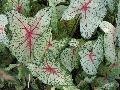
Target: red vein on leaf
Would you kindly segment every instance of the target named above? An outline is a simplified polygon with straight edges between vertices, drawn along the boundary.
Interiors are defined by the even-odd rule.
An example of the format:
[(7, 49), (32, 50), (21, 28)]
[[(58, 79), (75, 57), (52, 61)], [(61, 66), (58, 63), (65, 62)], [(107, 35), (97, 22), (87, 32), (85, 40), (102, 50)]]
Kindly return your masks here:
[(76, 49), (74, 48), (72, 48), (72, 57), (73, 61), (75, 57), (76, 59)]
[(89, 52), (87, 55), (89, 60), (94, 64), (95, 56), (97, 56), (92, 53), (94, 52)]
[[(22, 25), (24, 28), (21, 29), (24, 29), (26, 34), (25, 35), (25, 40), (21, 43), (22, 44), (17, 47), (17, 48), (26, 42), (27, 43), (26, 47), (29, 47), (29, 55), (31, 59), (31, 55), (33, 47), (33, 40), (34, 38), (35, 40), (34, 35), (38, 35), (40, 34), (35, 34), (34, 31), (34, 29), (31, 29), (31, 26), (27, 24), (25, 25), (18, 17), (14, 15)], [(26, 25), (27, 25), (27, 26), (26, 27)]]
[(48, 46), (45, 48), (45, 52), (49, 50), (49, 48), (53, 47), (53, 44), (51, 40), (50, 41), (50, 37), (49, 40), (48, 40), (46, 45)]
[(47, 61), (47, 59), (45, 63), (47, 65), (42, 69), (46, 70), (44, 71), (50, 74), (57, 75), (59, 77), (60, 77), (59, 74), (60, 73), (57, 68), (55, 68), (49, 65)]
[(20, 13), (22, 13), (23, 9), (23, 5), (24, 4), (20, 3), (16, 6), (16, 10)]
[(0, 28), (0, 32), (3, 32), (4, 30), (1, 26)]
[(20, 1), (18, 2), (14, 1), (16, 0), (11, 0), (14, 4), (15, 2), (17, 6), (16, 7), (16, 12), (17, 10), (20, 14), (22, 12), (23, 8), (23, 3), (20, 3)]
[(86, 4), (86, 1), (85, 3), (82, 7), (81, 9), (84, 13), (85, 11), (85, 20), (86, 18), (86, 14), (90, 7), (88, 6), (91, 2), (93, 0), (89, 0)]
[[(42, 16), (38, 18), (38, 20), (33, 23), (31, 28), (32, 30), (33, 32), (37, 27), (38, 29), (37, 25), (38, 26), (43, 16)], [(37, 22), (36, 26), (35, 23), (35, 22)], [(33, 28), (34, 29), (32, 29), (32, 28)]]

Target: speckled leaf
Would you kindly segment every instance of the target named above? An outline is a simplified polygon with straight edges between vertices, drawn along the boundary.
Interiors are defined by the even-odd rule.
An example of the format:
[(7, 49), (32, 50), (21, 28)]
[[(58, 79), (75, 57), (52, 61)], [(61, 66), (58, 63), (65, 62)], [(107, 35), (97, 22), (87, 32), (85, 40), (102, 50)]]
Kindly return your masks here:
[(40, 37), (40, 38), (36, 40), (35, 44), (38, 44), (35, 46), (34, 55), (37, 59), (36, 62), (36, 63), (40, 63), (40, 60), (44, 57), (44, 53), (45, 55), (48, 51), (50, 47), (51, 49), (52, 45), (51, 43), (52, 37), (51, 29), (49, 29), (43, 33), (42, 37)]
[(83, 69), (87, 74), (94, 75), (97, 73), (97, 69), (103, 58), (103, 49), (102, 42), (103, 44), (102, 37), (103, 36), (100, 36), (97, 41), (96, 41), (94, 45), (91, 43), (89, 44), (87, 48), (86, 47), (87, 45), (86, 44), (88, 43), (84, 44), (86, 45), (85, 47), (83, 46), (84, 47), (79, 53), (79, 54), (81, 58), (80, 63), (81, 61), (81, 65)]
[(24, 14), (26, 14), (24, 15), (29, 14), (30, 8), (29, 6), (30, 2), (29, 0), (9, 0), (7, 1), (7, 5), (6, 8), (5, 6), (6, 10), (13, 9), (19, 12), (20, 13)]
[(118, 40), (117, 43), (118, 41), (118, 45), (120, 48), (120, 4), (119, 2), (118, 8), (118, 12), (116, 21), (117, 23), (117, 28), (116, 26)]
[(33, 50), (36, 50), (35, 46), (39, 44), (37, 44), (35, 43), (38, 38), (39, 40), (39, 36), (40, 38), (44, 32), (48, 29), (50, 23), (51, 17), (51, 12), (49, 8), (45, 8), (39, 11), (38, 12), (35, 17), (36, 18), (26, 18), (19, 13), (15, 11), (13, 11), (9, 13), (8, 13), (10, 24), (10, 29), (12, 32), (12, 40), (10, 42), (10, 46), (9, 44), (10, 50), (11, 50), (13, 55), (15, 55), (20, 62), (25, 61), (32, 59), (33, 59)]
[(6, 45), (7, 47), (9, 43), (8, 37), (6, 35), (5, 29), (5, 25), (9, 24), (8, 23), (7, 16), (2, 14), (0, 16), (0, 43), (2, 43)]
[(60, 58), (61, 62), (66, 68), (67, 69), (71, 72), (74, 68), (78, 66), (78, 52), (77, 48), (72, 47), (70, 48), (66, 48), (61, 54)]
[(100, 25), (100, 28), (105, 32), (104, 37), (104, 50), (106, 59), (112, 63), (114, 63), (116, 61), (116, 57), (115, 44), (114, 42), (116, 41), (116, 37), (115, 33), (116, 35), (115, 28), (112, 24), (108, 23), (110, 22), (103, 21)]
[(35, 64), (29, 63), (27, 65), (28, 69), (31, 71), (32, 75), (39, 78), (39, 81), (40, 79), (43, 83), (56, 86), (63, 85), (72, 85), (72, 81), (71, 76), (66, 72), (68, 71), (66, 71), (61, 67), (59, 62), (55, 62), (56, 60), (52, 57), (54, 56), (49, 56), (45, 58), (44, 57), (44, 61), (40, 63), (40, 65), (39, 66)]
[(51, 48), (48, 49), (51, 51), (52, 51), (53, 55), (56, 57), (59, 55), (61, 50), (66, 46), (68, 42), (68, 38), (64, 38), (60, 40), (53, 40), (53, 42), (51, 43), (53, 43)]
[(116, 42), (116, 28), (110, 23), (106, 21), (104, 21), (98, 26), (107, 34), (108, 33), (109, 35), (109, 33), (113, 35), (114, 42)]
[(113, 12), (115, 8), (115, 5), (114, 7), (116, 0), (106, 0), (107, 6), (108, 6), (110, 11)]
[(106, 13), (105, 2), (105, 0), (80, 0), (82, 1), (78, 0), (73, 0), (69, 6), (68, 9), (66, 9), (62, 17), (62, 19), (67, 20), (73, 19), (76, 15), (76, 14), (80, 14), (81, 12), (82, 19), (80, 21), (80, 30), (81, 34), (83, 37), (88, 39), (91, 38), (91, 37), (93, 34), (95, 30), (101, 22), (103, 19)]
[(105, 56), (108, 61), (112, 63), (115, 63), (116, 61), (116, 55), (115, 46), (113, 38), (113, 35), (111, 34), (105, 34), (104, 37), (104, 46)]

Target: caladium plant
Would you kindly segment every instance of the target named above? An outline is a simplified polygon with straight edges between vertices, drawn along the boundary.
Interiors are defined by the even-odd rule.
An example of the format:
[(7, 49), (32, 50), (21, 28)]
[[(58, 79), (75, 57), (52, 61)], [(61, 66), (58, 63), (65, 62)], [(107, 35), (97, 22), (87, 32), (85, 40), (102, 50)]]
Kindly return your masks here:
[(118, 8), (118, 12), (116, 20), (117, 24), (116, 30), (117, 30), (118, 43), (119, 48), (120, 46), (120, 4), (119, 2)]
[(52, 12), (53, 10), (51, 23), (52, 29), (53, 30), (56, 32), (57, 31), (58, 33), (58, 17), (56, 5), (57, 5), (62, 2), (65, 2), (65, 0), (49, 0), (49, 6), (51, 6), (51, 7)]
[(47, 8), (45, 8), (39, 11), (34, 18), (27, 18), (23, 16), (19, 13), (15, 11), (12, 11), (8, 13), (10, 25), (10, 29), (12, 32), (12, 41), (11, 39), (9, 47), (13, 54), (14, 55), (15, 55), (20, 62), (24, 61), (29, 60), (29, 61), (33, 59), (34, 60), (33, 56), (33, 52), (35, 52), (37, 44), (39, 46), (36, 42), (37, 38), (38, 40), (48, 28), (50, 24), (51, 16), (51, 11), (49, 7)]
[(116, 56), (115, 46), (116, 38), (116, 33), (115, 28), (111, 23), (104, 21), (100, 24), (100, 28), (105, 32), (104, 37), (104, 51), (106, 59), (112, 63), (115, 63), (117, 59)]
[[(119, 41), (120, 19), (120, 3), (118, 9), (118, 13), (116, 23), (114, 23), (117, 10), (115, 5), (117, 1), (115, 0), (4, 0), (0, 0), (0, 13), (7, 13), (7, 15), (0, 14), (0, 47), (5, 48), (0, 50), (0, 59), (5, 59), (8, 55), (6, 55), (7, 51), (11, 54), (12, 52), (11, 58), (12, 58), (10, 63), (7, 61), (8, 64), (3, 65), (1, 63), (0, 67), (5, 67), (5, 71), (8, 72), (10, 71), (14, 77), (16, 84), (15, 88), (22, 90), (26, 88), (27, 84), (29, 89), (36, 90), (46, 90), (50, 87), (53, 90), (57, 88), (61, 90), (73, 90), (73, 89), (77, 90), (82, 89), (87, 90), (91, 89), (98, 90), (106, 89), (117, 90), (113, 88), (118, 86), (115, 81), (117, 76), (118, 79), (120, 74), (119, 69), (120, 68), (119, 61), (120, 58), (119, 47), (116, 47), (116, 45), (120, 46), (119, 44), (120, 40)], [(105, 19), (113, 17), (112, 22)], [(10, 42), (6, 35), (7, 32), (10, 37)], [(30, 17), (31, 15), (35, 15), (34, 17)], [(33, 9), (36, 12), (32, 12)], [(113, 27), (117, 25), (117, 28)], [(85, 40), (89, 38), (91, 40)], [(18, 60), (20, 62), (15, 62)], [(5, 45), (8, 47), (7, 49)], [(4, 61), (0, 60), (0, 62)], [(69, 20), (71, 21), (64, 21)], [(1, 90), (1, 84), (0, 85)], [(0, 82), (1, 83), (1, 78)]]
[(44, 58), (44, 56), (48, 54), (48, 52), (50, 52), (55, 56), (53, 57), (57, 57), (62, 49), (65, 47), (68, 41), (68, 39), (66, 38), (64, 38), (60, 40), (59, 41), (55, 40), (52, 39), (52, 35), (51, 30), (48, 31), (43, 34), (43, 36), (36, 40), (36, 44), (37, 44), (35, 47), (34, 55), (37, 59), (39, 61), (35, 62), (38, 64), (41, 62), (38, 62)]
[(37, 65), (33, 63), (28, 63), (27, 66), (31, 72), (33, 76), (38, 77), (43, 82), (47, 84), (56, 86), (63, 85), (73, 85), (72, 82), (72, 81), (71, 77), (67, 71), (63, 69), (58, 61), (56, 63), (56, 60), (55, 60), (53, 55), (52, 54), (48, 54), (44, 59), (39, 65)]
[(81, 14), (82, 18), (80, 21), (80, 30), (81, 34), (83, 37), (88, 39), (91, 38), (91, 37), (93, 34), (95, 30), (101, 22), (106, 14), (105, 1), (106, 0), (71, 0), (71, 2), (68, 8), (68, 10), (67, 8), (63, 14), (62, 19), (67, 20), (73, 19), (77, 14)]
[(7, 16), (2, 14), (0, 16), (0, 42), (6, 45), (6, 47), (9, 43), (9, 40), (6, 34), (5, 29), (5, 25), (9, 24), (8, 23)]
[(79, 60), (78, 49), (80, 48), (77, 47), (79, 43), (76, 39), (71, 39), (71, 41), (69, 43), (70, 47), (65, 49), (65, 51), (64, 49), (60, 56), (60, 59), (62, 63), (66, 68), (67, 69), (71, 72), (73, 69), (78, 67), (78, 58)]
[(4, 8), (7, 10), (9, 10), (9, 9), (13, 10), (13, 9), (19, 12), (20, 13), (25, 14), (23, 15), (28, 15), (30, 10), (29, 6), (30, 2), (29, 0), (7, 0), (7, 2), (8, 4), (4, 6), (8, 6)]
[(80, 51), (79, 54), (81, 58), (80, 60), (81, 64), (81, 65), (83, 69), (87, 74), (94, 75), (97, 73), (97, 69), (99, 65), (103, 59), (103, 40), (102, 36), (103, 35), (99, 36), (98, 40), (97, 40), (94, 45), (91, 41), (86, 43)]

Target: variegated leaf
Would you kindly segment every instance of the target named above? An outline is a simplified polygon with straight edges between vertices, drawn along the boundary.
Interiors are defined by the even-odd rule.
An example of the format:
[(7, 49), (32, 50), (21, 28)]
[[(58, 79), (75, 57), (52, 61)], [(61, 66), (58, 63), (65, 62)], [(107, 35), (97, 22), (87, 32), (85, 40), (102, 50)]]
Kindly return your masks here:
[[(94, 75), (98, 72), (97, 71), (99, 65), (103, 59), (103, 48), (102, 44), (103, 46), (102, 36), (100, 36), (97, 41), (96, 41), (94, 45), (93, 46), (92, 42), (88, 42), (84, 45), (86, 46), (83, 46), (83, 48), (79, 53), (79, 54), (81, 58), (80, 63), (81, 61), (81, 65), (83, 69), (87, 74)], [(88, 44), (90, 45), (85, 45)]]
[(50, 24), (51, 16), (51, 10), (49, 8), (45, 8), (39, 11), (38, 12), (35, 17), (36, 18), (26, 18), (19, 13), (15, 11), (13, 11), (9, 13), (8, 13), (10, 24), (10, 29), (12, 32), (12, 40), (10, 41), (10, 45), (9, 45), (11, 52), (12, 50), (13, 55), (15, 55), (20, 62), (25, 61), (32, 59), (33, 59), (33, 49), (35, 53), (36, 47), (38, 45), (40, 47), (37, 43), (36, 45), (36, 40), (40, 38), (38, 37), (41, 37), (46, 30), (48, 30), (49, 24)]
[(37, 59), (38, 60), (42, 59), (44, 56), (45, 55), (49, 53), (47, 52), (51, 52), (56, 58), (59, 54), (61, 49), (64, 48), (68, 40), (67, 38), (61, 39), (60, 41), (54, 40), (52, 40), (52, 33), (50, 32), (44, 32), (47, 33), (42, 36), (44, 37), (42, 37), (36, 41), (36, 44), (41, 46), (35, 46), (36, 50), (35, 49), (34, 55)]
[(118, 6), (118, 12), (116, 21), (117, 23), (116, 31), (117, 29), (116, 33), (117, 31), (117, 36), (118, 40), (117, 40), (119, 48), (120, 46), (120, 2)]
[(104, 49), (105, 53), (104, 51), (106, 59), (110, 62), (113, 63), (115, 63), (117, 59), (116, 58), (115, 44), (114, 43), (113, 35), (109, 33), (110, 34), (105, 34), (104, 37)]
[(8, 23), (7, 16), (2, 14), (0, 16), (0, 42), (6, 45), (7, 47), (9, 43), (9, 41), (5, 31), (5, 25), (9, 24)]
[(114, 63), (116, 61), (116, 57), (115, 44), (114, 42), (116, 41), (116, 34), (115, 27), (110, 23), (106, 21), (103, 21), (100, 25), (99, 27), (105, 32), (104, 37), (104, 50), (106, 59), (112, 63)]
[(116, 0), (106, 0), (107, 5), (109, 8), (111, 12), (113, 12), (115, 8), (115, 5), (114, 7)]
[(105, 0), (80, 0), (82, 1), (78, 0), (73, 0), (69, 6), (68, 9), (66, 9), (62, 17), (62, 19), (67, 20), (73, 19), (77, 14), (81, 14), (82, 15), (82, 19), (80, 21), (80, 30), (81, 34), (83, 37), (88, 39), (91, 38), (91, 37), (93, 34), (95, 30), (101, 22), (103, 19), (106, 13), (105, 2)]
[(62, 63), (66, 68), (67, 69), (71, 72), (74, 68), (78, 66), (78, 52), (77, 48), (71, 47), (72, 48), (67, 48), (61, 53), (60, 58), (60, 59)]
[(115, 43), (116, 41), (116, 28), (110, 23), (106, 21), (104, 21), (98, 26), (107, 34), (108, 33), (109, 35), (109, 33), (113, 35), (112, 37), (113, 37)]
[(59, 62), (55, 62), (57, 61), (52, 57), (54, 56), (49, 56), (49, 55), (43, 59), (45, 60), (43, 61), (38, 65), (30, 63), (27, 64), (28, 69), (31, 71), (32, 75), (39, 78), (39, 81), (40, 79), (43, 83), (56, 86), (63, 85), (72, 85), (72, 81), (71, 77), (68, 73), (68, 72), (64, 70), (61, 66)]
[[(30, 10), (29, 3), (30, 5), (30, 1), (28, 0), (8, 0), (8, 2), (7, 2), (9, 6), (8, 7), (13, 9), (19, 12), (20, 13), (24, 14), (28, 14)], [(11, 6), (10, 7), (10, 5), (11, 5)], [(6, 8), (7, 8), (7, 7), (6, 6)]]

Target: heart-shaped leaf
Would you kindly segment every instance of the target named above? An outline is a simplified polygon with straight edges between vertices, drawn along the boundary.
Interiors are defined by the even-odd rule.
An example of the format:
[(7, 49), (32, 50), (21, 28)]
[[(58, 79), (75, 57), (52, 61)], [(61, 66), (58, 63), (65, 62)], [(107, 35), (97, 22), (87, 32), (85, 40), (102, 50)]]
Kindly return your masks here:
[(20, 62), (30, 60), (34, 59), (33, 58), (33, 50), (35, 53), (36, 51), (35, 52), (37, 44), (39, 47), (41, 46), (36, 43), (37, 39), (39, 39), (48, 28), (50, 23), (51, 17), (51, 12), (50, 8), (45, 8), (41, 10), (36, 14), (35, 18), (26, 18), (19, 13), (15, 11), (13, 11), (9, 13), (8, 13), (10, 24), (10, 29), (12, 32), (12, 41), (11, 39), (9, 47), (13, 54), (14, 55), (15, 55)]
[(79, 54), (81, 58), (80, 63), (81, 61), (81, 65), (83, 69), (87, 74), (94, 75), (97, 73), (97, 69), (99, 65), (103, 59), (103, 40), (102, 36), (99, 36), (98, 40), (97, 40), (93, 46), (92, 42), (87, 42), (83, 47), (79, 53)]
[(85, 38), (89, 39), (93, 34), (95, 30), (101, 22), (103, 19), (106, 13), (105, 2), (105, 0), (71, 0), (71, 4), (69, 5), (68, 9), (66, 9), (62, 17), (62, 19), (67, 20), (73, 19), (77, 14), (81, 14), (82, 18), (80, 21), (80, 29), (81, 35)]
[(7, 2), (7, 6), (5, 6), (5, 7), (8, 12), (9, 9), (13, 9), (19, 12), (20, 13), (24, 14), (25, 16), (27, 14), (28, 15), (30, 10), (29, 3), (30, 5), (30, 1), (28, 0), (8, 0)]
[(72, 81), (71, 77), (67, 71), (62, 68), (59, 62), (55, 62), (57, 61), (53, 58), (53, 55), (52, 57), (50, 53), (49, 55), (45, 57), (43, 61), (38, 65), (32, 63), (28, 63), (27, 66), (28, 68), (31, 72), (33, 76), (40, 78), (38, 79), (40, 80), (44, 83), (46, 84), (58, 86), (61, 85), (72, 85)]

